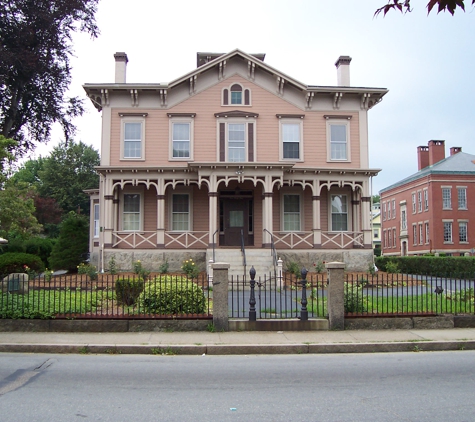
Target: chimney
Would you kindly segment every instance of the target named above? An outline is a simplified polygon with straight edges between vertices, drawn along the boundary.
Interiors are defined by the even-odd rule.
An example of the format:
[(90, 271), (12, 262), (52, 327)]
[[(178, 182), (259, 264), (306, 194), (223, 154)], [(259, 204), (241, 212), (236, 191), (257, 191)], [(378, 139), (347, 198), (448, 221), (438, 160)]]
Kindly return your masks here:
[(428, 144), (429, 148), (429, 165), (433, 165), (437, 163), (445, 158), (445, 141), (441, 140), (430, 140)]
[(118, 52), (114, 54), (115, 62), (115, 83), (126, 83), (126, 69), (128, 60), (127, 55), (125, 52)]
[(340, 56), (338, 60), (334, 63), (337, 68), (337, 86), (350, 86), (350, 63), (352, 58), (348, 56)]
[(462, 148), (460, 147), (451, 147), (450, 150), (450, 156), (454, 155), (462, 151)]
[(419, 171), (429, 166), (429, 148), (426, 146), (419, 146), (418, 148), (417, 146), (418, 164), (418, 171)]

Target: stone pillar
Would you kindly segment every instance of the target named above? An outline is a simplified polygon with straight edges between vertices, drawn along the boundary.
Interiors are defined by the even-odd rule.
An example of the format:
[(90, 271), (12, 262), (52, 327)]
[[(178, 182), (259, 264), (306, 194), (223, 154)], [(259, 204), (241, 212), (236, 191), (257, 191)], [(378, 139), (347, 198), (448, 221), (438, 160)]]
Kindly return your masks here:
[(329, 281), (327, 293), (327, 306), (329, 317), (329, 329), (334, 330), (344, 330), (344, 286), (345, 276), (344, 272), (345, 264), (338, 262), (331, 262), (326, 264), (325, 264), (328, 274)]
[(212, 265), (213, 273), (213, 323), (216, 331), (228, 331), (228, 320), (229, 316), (228, 311), (228, 272), (231, 264), (223, 263), (215, 263)]

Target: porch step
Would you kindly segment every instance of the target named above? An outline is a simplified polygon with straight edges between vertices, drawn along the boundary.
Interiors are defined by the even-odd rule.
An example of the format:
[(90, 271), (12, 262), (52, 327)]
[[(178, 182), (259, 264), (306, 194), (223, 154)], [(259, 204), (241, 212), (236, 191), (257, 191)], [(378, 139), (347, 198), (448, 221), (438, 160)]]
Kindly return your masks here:
[[(249, 278), (249, 271), (253, 265), (256, 271), (256, 277), (263, 277), (264, 275), (274, 271), (273, 259), (269, 249), (246, 249), (246, 260), (247, 266), (245, 271), (243, 264), (243, 256), (240, 249), (215, 249), (215, 262), (224, 262), (230, 264), (229, 274), (230, 276), (242, 278), (246, 271), (246, 278)], [(213, 255), (212, 249), (208, 249), (207, 254), (207, 260), (212, 259)]]

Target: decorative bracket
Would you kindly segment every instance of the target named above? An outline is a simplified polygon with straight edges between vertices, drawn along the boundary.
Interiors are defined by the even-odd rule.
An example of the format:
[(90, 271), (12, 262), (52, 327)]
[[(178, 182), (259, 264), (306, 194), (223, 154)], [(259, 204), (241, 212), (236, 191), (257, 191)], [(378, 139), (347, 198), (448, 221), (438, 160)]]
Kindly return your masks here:
[(219, 63), (219, 72), (218, 77), (220, 80), (224, 78), (225, 78), (226, 60), (224, 60)]
[(160, 92), (160, 100), (161, 106), (166, 106), (167, 104), (167, 90), (165, 89), (160, 89), (159, 94)]
[(343, 93), (339, 92), (336, 92), (334, 96), (334, 100), (333, 107), (335, 109), (339, 109), (340, 107), (340, 103), (342, 96), (343, 98)]
[(131, 98), (131, 102), (133, 107), (138, 107), (139, 103), (138, 98), (138, 90), (134, 89), (132, 89), (130, 90)]
[(249, 79), (254, 80), (255, 78), (255, 63), (248, 61), (248, 75)]
[(101, 103), (108, 106), (109, 104), (109, 94), (107, 89), (102, 89), (101, 92)]
[(312, 104), (314, 96), (314, 92), (308, 92), (306, 96), (306, 107), (307, 109), (311, 109), (312, 108)]
[(193, 75), (195, 76), (190, 77), (189, 81), (190, 83), (190, 87), (189, 94), (191, 95), (195, 93), (196, 91), (196, 87), (197, 75)]
[(278, 76), (276, 80), (277, 86), (277, 90), (278, 94), (282, 96), (284, 92), (284, 87), (285, 81), (283, 77)]
[(366, 93), (364, 93), (361, 97), (361, 109), (367, 110), (369, 107), (369, 103), (371, 95), (372, 94)]

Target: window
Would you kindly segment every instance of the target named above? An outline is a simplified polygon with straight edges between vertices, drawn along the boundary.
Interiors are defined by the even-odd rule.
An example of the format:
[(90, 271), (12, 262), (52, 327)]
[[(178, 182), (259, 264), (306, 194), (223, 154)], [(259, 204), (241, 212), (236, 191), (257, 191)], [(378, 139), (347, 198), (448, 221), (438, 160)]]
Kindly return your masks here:
[(415, 214), (416, 212), (416, 194), (414, 193), (412, 193), (412, 213)]
[(387, 217), (389, 221), (392, 217), (391, 210), (391, 204), (389, 200), (387, 203)]
[(140, 230), (141, 218), (140, 219), (141, 205), (141, 198), (140, 194), (132, 193), (134, 194), (123, 194), (123, 231), (136, 231)]
[(422, 192), (424, 192), (424, 209), (426, 212), (429, 208), (428, 197), (428, 190), (426, 189)]
[(223, 91), (222, 100), (222, 105), (250, 105), (250, 89), (244, 89), (241, 85), (236, 83), (229, 88), (225, 88)]
[(377, 229), (373, 229), (373, 235), (374, 239), (378, 239), (379, 237), (379, 230)]
[(396, 208), (395, 201), (393, 198), (392, 203), (392, 218), (395, 219), (396, 217)]
[(442, 188), (442, 193), (443, 209), (450, 209), (452, 208), (451, 201), (451, 188)]
[(94, 238), (98, 238), (99, 236), (100, 229), (99, 224), (99, 204), (94, 204)]
[(392, 245), (392, 238), (391, 231), (389, 228), (388, 233), (388, 247), (390, 248)]
[[(239, 111), (215, 113), (215, 117), (219, 118), (217, 125), (218, 133), (218, 145), (217, 143), (218, 159), (221, 162), (253, 162), (255, 150), (255, 124), (258, 114), (252, 113), (246, 113)], [(227, 114), (233, 114), (230, 116)]]
[(190, 146), (191, 142), (190, 129), (190, 123), (182, 122), (184, 123), (175, 123), (175, 121), (172, 125), (172, 158), (190, 158)]
[(417, 227), (414, 223), (413, 228), (413, 245), (417, 245)]
[(427, 221), (425, 224), (425, 236), (426, 244), (430, 243), (429, 242), (429, 224)]
[(331, 195), (331, 217), (332, 231), (348, 231), (348, 216), (347, 195)]
[(452, 222), (445, 222), (443, 223), (444, 229), (444, 242), (452, 243)]
[(459, 222), (459, 242), (468, 242), (468, 239), (467, 222)]
[(419, 244), (423, 245), (422, 244), (424, 243), (423, 226), (422, 224), (419, 224)]
[(386, 202), (384, 202), (383, 205), (383, 221), (387, 220), (386, 219)]
[(190, 227), (190, 203), (188, 194), (173, 194), (172, 197), (172, 219), (171, 217), (172, 224), (171, 231), (188, 231)]
[(384, 246), (382, 247), (387, 248), (388, 244), (387, 243), (387, 232), (385, 229), (383, 232), (383, 237), (384, 235), (383, 240)]
[(348, 137), (349, 126), (347, 122), (341, 123), (333, 122), (328, 124), (329, 133), (330, 155), (330, 160), (335, 160), (344, 161), (348, 160), (348, 143), (349, 135)]
[(283, 194), (283, 231), (300, 231), (301, 211), (300, 199), (300, 195), (294, 194)]
[(228, 161), (233, 162), (245, 162), (245, 153), (246, 149), (245, 140), (245, 124), (241, 123), (233, 123), (228, 125)]
[(405, 209), (401, 211), (401, 230), (406, 230), (407, 228), (406, 210)]
[(143, 139), (143, 126), (142, 122), (124, 122), (123, 129), (123, 158), (128, 159), (139, 159), (143, 158), (142, 154), (143, 146), (142, 137)]
[(301, 139), (301, 126), (300, 122), (298, 123), (281, 123), (282, 154), (282, 159), (301, 159), (300, 147)]
[(418, 212), (422, 212), (422, 192), (420, 191), (417, 192), (418, 202)]
[(458, 209), (465, 210), (467, 209), (467, 201), (466, 188), (457, 188), (458, 194)]
[(231, 88), (231, 104), (242, 104), (242, 88), (240, 85), (236, 84), (234, 84)]
[(396, 229), (393, 229), (393, 246), (395, 249), (396, 245)]

